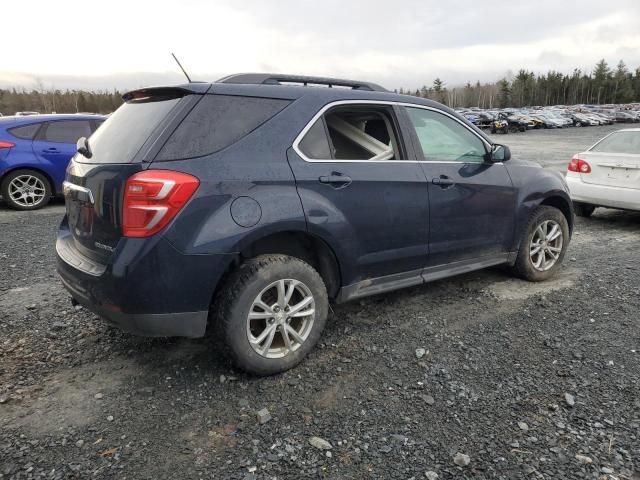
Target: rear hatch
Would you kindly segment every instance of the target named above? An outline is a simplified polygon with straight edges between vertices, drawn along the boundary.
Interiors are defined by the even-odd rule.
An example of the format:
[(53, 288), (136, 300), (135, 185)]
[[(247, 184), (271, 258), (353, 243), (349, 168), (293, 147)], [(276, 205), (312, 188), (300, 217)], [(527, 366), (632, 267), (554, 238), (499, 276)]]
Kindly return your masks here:
[(635, 189), (640, 189), (640, 129), (624, 130), (613, 133), (603, 139), (586, 152), (577, 156), (587, 162), (591, 169), (590, 173), (581, 173), (581, 180), (586, 183)]
[(72, 242), (78, 252), (84, 256), (103, 264), (107, 263), (122, 237), (122, 205), (124, 186), (131, 175), (146, 169), (166, 137), (202, 96), (197, 93), (205, 93), (209, 86), (205, 84), (196, 84), (188, 88), (154, 88), (135, 91), (124, 96), (125, 103), (112, 114), (88, 140), (90, 154), (84, 155), (77, 153), (69, 165), (64, 187), (69, 235), (67, 242)]

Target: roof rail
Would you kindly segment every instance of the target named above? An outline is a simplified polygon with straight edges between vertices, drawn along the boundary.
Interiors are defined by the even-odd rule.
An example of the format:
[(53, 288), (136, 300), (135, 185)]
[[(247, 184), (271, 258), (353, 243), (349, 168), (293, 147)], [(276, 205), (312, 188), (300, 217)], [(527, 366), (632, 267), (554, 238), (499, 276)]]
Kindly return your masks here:
[(292, 83), (303, 84), (304, 86), (311, 85), (325, 85), (329, 87), (344, 87), (351, 88), (355, 90), (361, 90), (387, 92), (388, 90), (379, 85), (373, 83), (342, 79), (323, 77), (319, 77), (296, 75), (257, 73), (244, 73), (242, 74), (235, 74), (224, 77), (216, 81), (216, 83), (251, 84), (261, 84), (278, 85)]

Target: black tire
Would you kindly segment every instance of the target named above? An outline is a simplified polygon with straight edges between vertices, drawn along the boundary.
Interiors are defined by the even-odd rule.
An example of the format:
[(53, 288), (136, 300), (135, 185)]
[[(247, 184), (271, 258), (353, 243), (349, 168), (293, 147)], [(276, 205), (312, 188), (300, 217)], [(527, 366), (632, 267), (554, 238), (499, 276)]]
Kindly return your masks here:
[(591, 216), (595, 210), (596, 206), (591, 204), (578, 202), (574, 202), (573, 207), (574, 205), (574, 211), (577, 216), (587, 218)]
[[(42, 208), (49, 203), (52, 193), (52, 188), (46, 176), (34, 170), (26, 169), (20, 169), (9, 172), (2, 180), (0, 187), (0, 192), (4, 200), (10, 208), (17, 210), (34, 210)], [(44, 195), (38, 202), (31, 205), (20, 204), (11, 197), (9, 190), (11, 184), (17, 177), (28, 175), (35, 178), (40, 182), (44, 189)]]
[(495, 127), (492, 127), (491, 130), (491, 134), (496, 134), (497, 131)]
[[(235, 365), (246, 372), (262, 376), (283, 372), (292, 368), (301, 362), (317, 343), (325, 326), (328, 312), (328, 297), (325, 285), (320, 275), (308, 264), (298, 258), (277, 254), (268, 254), (247, 260), (237, 270), (231, 274), (214, 304), (217, 308), (217, 324), (222, 327), (226, 346)], [(249, 341), (247, 321), (253, 303), (263, 290), (273, 283), (285, 279), (292, 279), (301, 282), (309, 289), (315, 304), (315, 311), (311, 328), (304, 342), (296, 349), (279, 358), (268, 358), (255, 351)], [(276, 330), (279, 339), (284, 345), (284, 339), (280, 330)], [(265, 319), (265, 329), (268, 328), (266, 324), (269, 320)]]
[[(538, 206), (531, 215), (528, 223), (520, 243), (520, 246), (515, 264), (513, 268), (515, 274), (529, 281), (537, 282), (546, 280), (554, 275), (563, 261), (570, 240), (569, 233), (569, 228), (567, 220), (561, 211), (555, 207), (547, 206)], [(554, 264), (547, 270), (542, 271), (535, 268), (530, 253), (530, 246), (537, 228), (547, 220), (551, 220), (555, 222), (559, 225), (562, 232), (562, 246), (558, 257)]]

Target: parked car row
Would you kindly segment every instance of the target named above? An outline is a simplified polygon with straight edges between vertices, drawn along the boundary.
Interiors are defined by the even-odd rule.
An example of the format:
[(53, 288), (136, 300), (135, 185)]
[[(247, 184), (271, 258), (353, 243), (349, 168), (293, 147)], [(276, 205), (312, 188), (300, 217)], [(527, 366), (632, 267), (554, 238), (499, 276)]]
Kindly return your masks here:
[(512, 108), (483, 110), (478, 108), (455, 109), (469, 121), (480, 128), (487, 129), (494, 133), (511, 133), (524, 132), (531, 129), (546, 129), (608, 125), (616, 123), (640, 123), (640, 107), (636, 105), (595, 106), (585, 105), (575, 105), (577, 106), (531, 107), (518, 109)]

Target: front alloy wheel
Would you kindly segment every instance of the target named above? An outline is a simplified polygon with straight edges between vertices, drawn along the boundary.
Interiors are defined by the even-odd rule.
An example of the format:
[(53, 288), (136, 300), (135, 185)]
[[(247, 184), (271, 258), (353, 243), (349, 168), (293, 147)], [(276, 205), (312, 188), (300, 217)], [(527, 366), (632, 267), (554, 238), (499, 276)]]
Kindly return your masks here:
[(529, 281), (543, 281), (553, 276), (563, 261), (570, 239), (569, 225), (566, 216), (557, 208), (545, 204), (536, 208), (530, 216), (527, 226), (522, 235), (517, 257), (513, 268), (516, 274)]
[(542, 272), (550, 269), (556, 264), (562, 251), (563, 241), (563, 236), (561, 227), (555, 220), (546, 220), (539, 225), (534, 232), (530, 245), (530, 259), (532, 264), (535, 269)]

